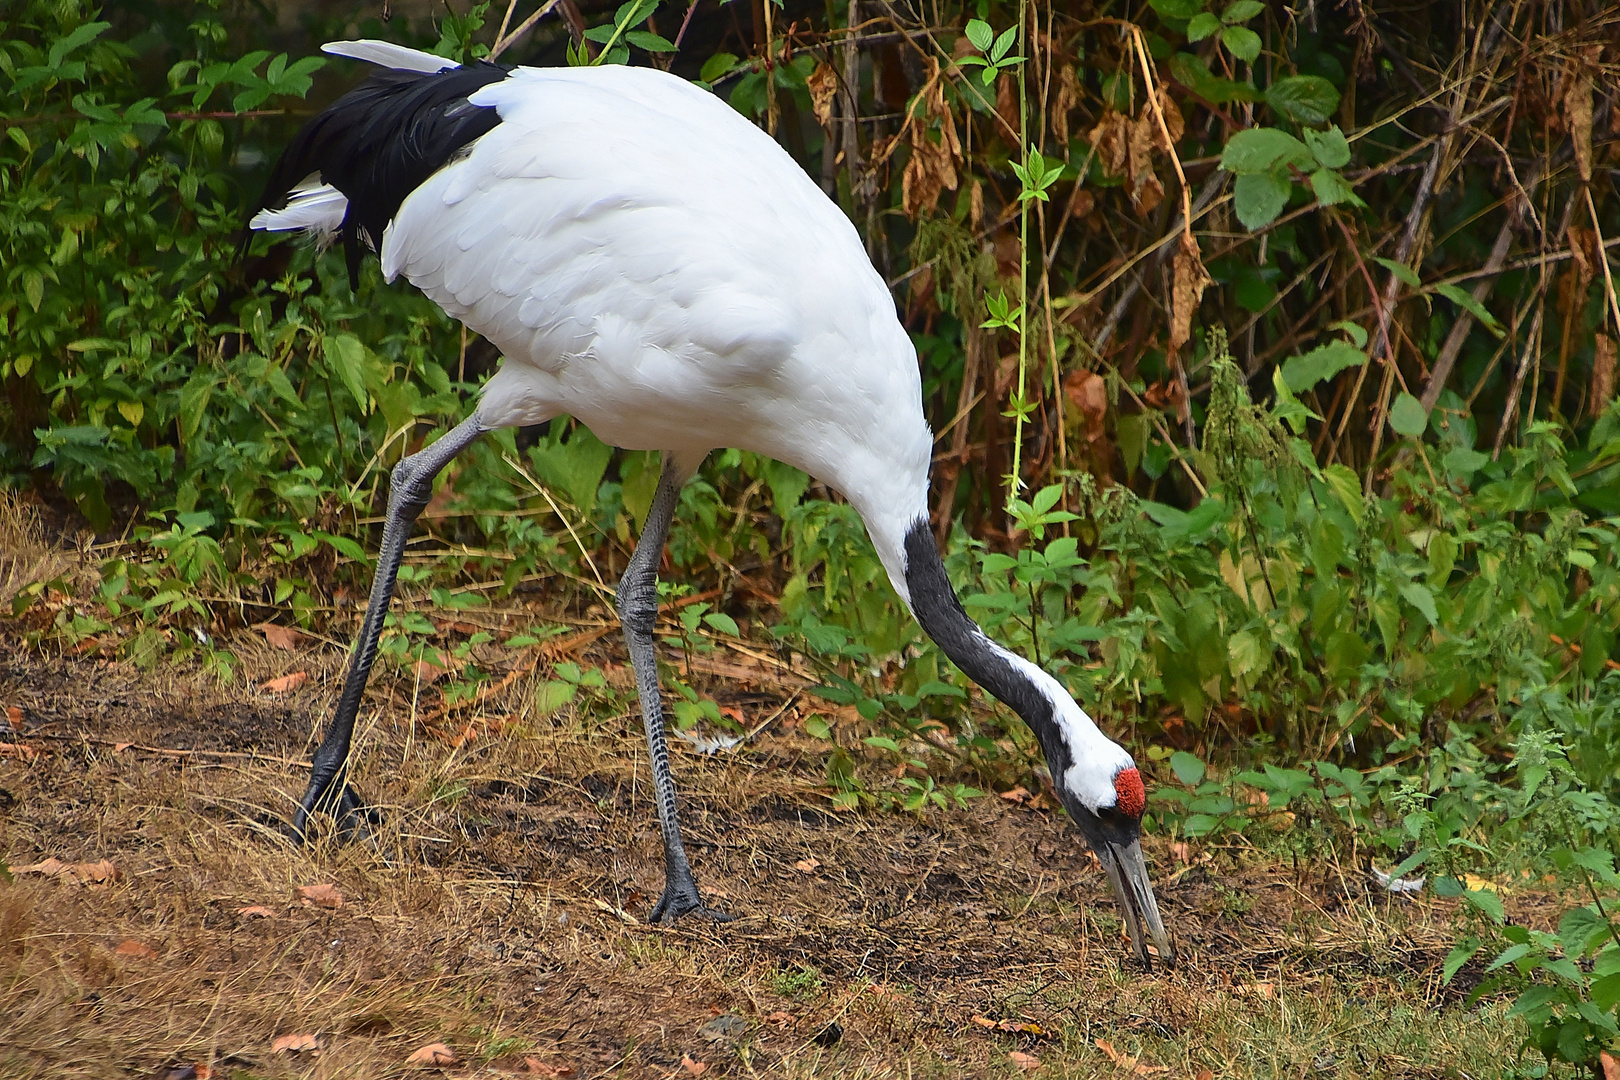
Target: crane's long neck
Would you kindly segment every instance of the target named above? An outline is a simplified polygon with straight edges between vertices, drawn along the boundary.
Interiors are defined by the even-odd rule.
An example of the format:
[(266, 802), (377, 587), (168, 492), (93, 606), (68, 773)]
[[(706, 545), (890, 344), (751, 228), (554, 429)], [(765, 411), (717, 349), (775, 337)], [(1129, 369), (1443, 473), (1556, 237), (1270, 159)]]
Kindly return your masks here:
[(1067, 756), (1072, 750), (1060, 723), (1058, 693), (1066, 700), (1068, 694), (1045, 672), (990, 640), (964, 610), (948, 578), (926, 519), (914, 522), (904, 535), (905, 580), (913, 613), (924, 630), (959, 668), (986, 690), (1017, 712), (1039, 737), (1055, 775), (1069, 763), (1052, 760), (1055, 756)]

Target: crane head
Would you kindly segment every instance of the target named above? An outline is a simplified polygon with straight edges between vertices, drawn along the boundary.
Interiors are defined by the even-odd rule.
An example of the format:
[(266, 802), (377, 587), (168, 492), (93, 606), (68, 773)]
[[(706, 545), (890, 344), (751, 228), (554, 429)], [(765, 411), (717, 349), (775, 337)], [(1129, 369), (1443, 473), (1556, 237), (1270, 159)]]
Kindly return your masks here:
[(1106, 872), (1128, 926), (1136, 959), (1151, 967), (1152, 958), (1146, 947), (1150, 941), (1159, 959), (1167, 965), (1174, 962), (1175, 950), (1160, 914), (1140, 846), (1141, 821), (1147, 795), (1137, 766), (1125, 755), (1126, 764), (1116, 768), (1106, 789), (1094, 783), (1077, 790), (1064, 781), (1058, 787), (1071, 817), (1076, 822)]

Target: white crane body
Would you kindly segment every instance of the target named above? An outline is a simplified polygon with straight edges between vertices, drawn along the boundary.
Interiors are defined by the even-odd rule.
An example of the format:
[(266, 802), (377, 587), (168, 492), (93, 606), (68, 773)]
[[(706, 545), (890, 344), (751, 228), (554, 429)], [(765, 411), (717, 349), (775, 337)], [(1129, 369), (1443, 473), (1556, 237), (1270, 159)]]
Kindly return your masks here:
[[(610, 445), (666, 454), (665, 479), (621, 594), (660, 791), (669, 891), (683, 875), (689, 895), (670, 915), (699, 906), (680, 845), (651, 659), (651, 616), (643, 592), (661, 550), (675, 491), (713, 448), (737, 446), (793, 465), (842, 493), (860, 513), (894, 587), (951, 658), (1024, 717), (1040, 738), (1060, 793), (1108, 869), (1143, 958), (1142, 921), (1166, 957), (1170, 951), (1134, 837), (1142, 808), (1141, 780), (1129, 755), (1102, 733), (1055, 678), (992, 642), (962, 613), (926, 527), (932, 435), (924, 416), (916, 352), (852, 224), (783, 149), (708, 90), (654, 69), (453, 67), (440, 58), (380, 42), (347, 42), (326, 49), (393, 68), (313, 120), (284, 157), (253, 227), (344, 238), (353, 279), (361, 240), (377, 248), (386, 281), (403, 277), (498, 348), (504, 363), (484, 387), (475, 412), (431, 462), (426, 481), (464, 444), (485, 430), (574, 416)], [(368, 621), (338, 715), (321, 751), (305, 810), (340, 776), (353, 716), (375, 646)], [(391, 596), (390, 534), (386, 531), (374, 607)], [(395, 475), (421, 501), (421, 469)], [(415, 515), (390, 503), (390, 526)]]

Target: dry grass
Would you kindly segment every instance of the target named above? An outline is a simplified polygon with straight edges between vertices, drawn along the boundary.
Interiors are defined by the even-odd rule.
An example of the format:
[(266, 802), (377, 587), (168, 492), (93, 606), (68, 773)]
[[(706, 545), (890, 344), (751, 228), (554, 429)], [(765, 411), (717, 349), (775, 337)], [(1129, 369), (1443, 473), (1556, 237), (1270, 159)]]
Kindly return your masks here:
[[(830, 813), (821, 785), (825, 746), (799, 730), (795, 709), (744, 750), (707, 759), (677, 751), (690, 851), (710, 898), (743, 919), (659, 929), (641, 923), (661, 887), (661, 862), (638, 729), (615, 634), (590, 641), (585, 659), (609, 672), (607, 691), (547, 718), (531, 707), (545, 668), (518, 676), (482, 713), (502, 721), (456, 748), (408, 672), (375, 679), (356, 780), (385, 816), (361, 842), (292, 849), (279, 824), (301, 787), (312, 734), (333, 706), (343, 651), (314, 641), (287, 653), (244, 631), (230, 640), (244, 677), (229, 689), (173, 666), (146, 672), (102, 658), (40, 655), (0, 623), (0, 706), (20, 709), (24, 740), (0, 758), (0, 843), (6, 863), (113, 861), (123, 879), (95, 886), (30, 873), (0, 887), (0, 1076), (106, 1076), (353, 1077), (405, 1075), (412, 1051), (440, 1040), (460, 1054), (456, 1077), (523, 1073), (526, 1058), (571, 1076), (689, 1077), (699, 1061), (706, 1076), (970, 1077), (1021, 1075), (1020, 1059), (1052, 1077), (1131, 1076), (1097, 1041), (1167, 1077), (1487, 1076), (1514, 1052), (1518, 1036), (1495, 1004), (1471, 1011), (1437, 971), (1449, 944), (1449, 911), (1369, 894), (1352, 868), (1285, 869), (1257, 852), (1176, 868), (1165, 845), (1149, 839), (1166, 915), (1188, 957), (1174, 972), (1145, 974), (1130, 967), (1106, 884), (1063, 817), (993, 799), (919, 817)], [(706, 688), (760, 716), (786, 700), (762, 681), (753, 691), (730, 678)], [(334, 883), (345, 900), (336, 910), (301, 902), (299, 887)], [(319, 1055), (272, 1052), (278, 1036), (316, 1035)], [(254, 687), (296, 669), (310, 677), (291, 697)], [(722, 1015), (747, 1025), (740, 1039), (708, 1038)], [(1544, 920), (1535, 897), (1518, 896), (1518, 917)]]

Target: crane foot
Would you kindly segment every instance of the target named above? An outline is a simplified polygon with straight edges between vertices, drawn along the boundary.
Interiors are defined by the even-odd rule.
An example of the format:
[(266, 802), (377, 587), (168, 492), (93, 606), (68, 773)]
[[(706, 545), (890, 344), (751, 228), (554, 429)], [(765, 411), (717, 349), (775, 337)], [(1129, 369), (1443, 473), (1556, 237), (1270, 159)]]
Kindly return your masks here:
[(689, 883), (684, 886), (668, 885), (658, 903), (649, 916), (649, 921), (654, 924), (671, 925), (683, 917), (690, 915), (720, 923), (734, 921), (738, 916), (710, 908), (703, 903), (694, 885)]
[(353, 840), (364, 825), (375, 825), (381, 822), (381, 812), (365, 803), (353, 786), (345, 782), (340, 795), (335, 800), (330, 797), (330, 786), (313, 783), (302, 799), (289, 832), (289, 837), (296, 846), (301, 846), (308, 841), (308, 821), (311, 814), (318, 809), (328, 812), (336, 823), (336, 835), (341, 842)]

